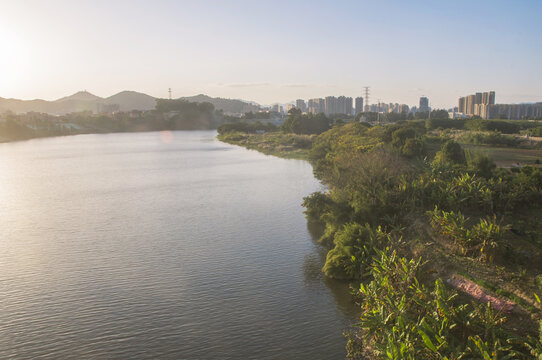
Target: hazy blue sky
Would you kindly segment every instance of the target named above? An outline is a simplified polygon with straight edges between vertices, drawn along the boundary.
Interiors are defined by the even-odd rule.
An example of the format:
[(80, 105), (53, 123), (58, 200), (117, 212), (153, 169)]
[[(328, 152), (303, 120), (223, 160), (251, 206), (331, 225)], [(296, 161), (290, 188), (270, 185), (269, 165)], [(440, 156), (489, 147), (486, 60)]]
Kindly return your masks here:
[(360, 96), (362, 86), (369, 85), (372, 89), (371, 101), (400, 102), (415, 105), (420, 95), (427, 95), (434, 107), (454, 106), (459, 96), (479, 91), (496, 90), (498, 102), (542, 101), (542, 1), (414, 1), (256, 1), (156, 1), (80, 1), (76, 0), (26, 1), (0, 0), (0, 97), (55, 99), (85, 89), (99, 96), (108, 96), (126, 89), (144, 92), (157, 97), (167, 97), (167, 88), (172, 87), (174, 98), (202, 93), (216, 96), (252, 100), (264, 104), (331, 95)]

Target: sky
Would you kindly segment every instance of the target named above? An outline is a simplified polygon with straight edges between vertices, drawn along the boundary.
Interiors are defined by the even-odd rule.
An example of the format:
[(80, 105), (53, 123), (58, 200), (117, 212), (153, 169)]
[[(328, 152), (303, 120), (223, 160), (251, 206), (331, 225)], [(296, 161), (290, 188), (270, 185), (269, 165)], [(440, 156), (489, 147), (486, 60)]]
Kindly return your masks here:
[(307, 0), (246, 0), (138, 1), (108, 0), (0, 0), (0, 97), (9, 98), (54, 100), (84, 89), (103, 98), (128, 89), (158, 97), (167, 97), (170, 87), (174, 98), (202, 93), (215, 97), (236, 98), (266, 104), (334, 95), (361, 96), (363, 86), (371, 86), (370, 102), (396, 102), (416, 105), (420, 96), (428, 96), (432, 107), (445, 108), (456, 106), (458, 97), (477, 92), (495, 90), (497, 103), (542, 102), (542, 28), (539, 17), (542, 12), (542, 0), (421, 1)]

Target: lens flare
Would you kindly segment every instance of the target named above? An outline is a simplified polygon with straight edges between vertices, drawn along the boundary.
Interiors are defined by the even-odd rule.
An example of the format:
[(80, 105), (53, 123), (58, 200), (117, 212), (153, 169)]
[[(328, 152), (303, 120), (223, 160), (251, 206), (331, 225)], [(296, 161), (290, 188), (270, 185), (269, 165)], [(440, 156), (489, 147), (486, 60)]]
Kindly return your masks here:
[(174, 136), (172, 132), (170, 131), (161, 131), (160, 134), (160, 140), (164, 143), (171, 143), (173, 140)]

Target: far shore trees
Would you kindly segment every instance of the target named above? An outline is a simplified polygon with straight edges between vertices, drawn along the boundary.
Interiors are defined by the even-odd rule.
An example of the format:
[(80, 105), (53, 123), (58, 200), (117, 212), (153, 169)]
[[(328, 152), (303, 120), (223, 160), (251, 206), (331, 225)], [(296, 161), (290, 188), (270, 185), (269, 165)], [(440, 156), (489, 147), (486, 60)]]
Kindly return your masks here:
[(301, 110), (294, 108), (289, 111), (287, 117), (281, 128), (284, 132), (290, 133), (311, 135), (309, 134), (318, 134), (322, 133), (330, 128), (330, 120), (322, 113), (314, 115), (312, 114), (302, 114)]

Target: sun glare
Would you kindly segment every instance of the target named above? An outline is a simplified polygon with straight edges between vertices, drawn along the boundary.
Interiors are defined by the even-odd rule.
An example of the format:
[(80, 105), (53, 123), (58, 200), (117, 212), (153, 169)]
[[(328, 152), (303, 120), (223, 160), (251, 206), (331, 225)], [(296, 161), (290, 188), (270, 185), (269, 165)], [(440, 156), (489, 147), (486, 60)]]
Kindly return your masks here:
[(13, 92), (25, 77), (28, 71), (31, 60), (30, 57), (30, 46), (25, 42), (23, 37), (10, 29), (6, 29), (0, 25), (0, 70), (1, 76), (0, 87), (0, 91), (6, 95)]

